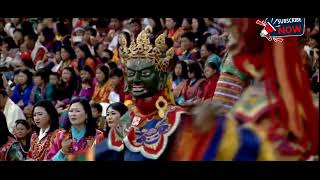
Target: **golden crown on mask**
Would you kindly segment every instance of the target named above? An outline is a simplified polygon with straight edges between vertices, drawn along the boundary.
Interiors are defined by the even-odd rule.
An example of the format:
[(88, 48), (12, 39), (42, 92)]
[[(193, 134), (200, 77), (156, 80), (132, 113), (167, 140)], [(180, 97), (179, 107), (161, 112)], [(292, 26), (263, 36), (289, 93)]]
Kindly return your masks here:
[(146, 59), (152, 61), (155, 65), (158, 71), (164, 72), (168, 72), (167, 71), (169, 67), (169, 61), (173, 58), (174, 54), (174, 48), (172, 47), (167, 50), (165, 40), (166, 37), (165, 34), (162, 34), (157, 37), (155, 41), (155, 46), (152, 45), (149, 38), (151, 34), (152, 30), (152, 26), (147, 26), (145, 29), (140, 32), (136, 39), (136, 41), (132, 41), (128, 49), (127, 44), (126, 37), (122, 34), (119, 35), (119, 42), (120, 46), (119, 50), (120, 58), (124, 63), (126, 63), (131, 60), (142, 59)]

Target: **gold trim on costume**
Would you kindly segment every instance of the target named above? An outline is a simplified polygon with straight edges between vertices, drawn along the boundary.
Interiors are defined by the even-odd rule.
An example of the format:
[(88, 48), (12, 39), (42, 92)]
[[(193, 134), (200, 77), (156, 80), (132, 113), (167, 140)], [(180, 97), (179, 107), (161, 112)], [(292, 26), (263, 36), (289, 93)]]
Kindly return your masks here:
[[(156, 102), (156, 108), (158, 109), (158, 113), (160, 118), (164, 118), (165, 116), (165, 112), (167, 109), (168, 105), (167, 101), (162, 97), (164, 96), (160, 96)], [(162, 107), (161, 105), (160, 107), (160, 103), (163, 103)]]

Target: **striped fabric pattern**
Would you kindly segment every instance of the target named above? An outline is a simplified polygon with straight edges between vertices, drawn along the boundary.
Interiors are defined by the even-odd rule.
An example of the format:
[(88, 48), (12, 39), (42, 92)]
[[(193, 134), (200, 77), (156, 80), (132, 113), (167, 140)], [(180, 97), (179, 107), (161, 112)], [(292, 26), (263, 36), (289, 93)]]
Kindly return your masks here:
[(226, 73), (221, 73), (221, 74), (217, 83), (213, 99), (215, 101), (220, 101), (226, 109), (227, 110), (231, 109), (232, 107), (239, 98), (244, 88), (245, 83), (237, 77), (233, 75)]

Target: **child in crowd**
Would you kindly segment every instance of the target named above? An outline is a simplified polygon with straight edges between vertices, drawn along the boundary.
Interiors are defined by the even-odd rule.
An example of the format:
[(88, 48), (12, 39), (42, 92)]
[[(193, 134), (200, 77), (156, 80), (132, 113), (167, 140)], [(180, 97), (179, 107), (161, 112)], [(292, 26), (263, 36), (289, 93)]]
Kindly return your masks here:
[(103, 110), (102, 106), (98, 103), (95, 103), (91, 105), (92, 115), (93, 119), (94, 119), (97, 125), (97, 129), (102, 130), (100, 131), (106, 132), (106, 121), (105, 117), (102, 116), (102, 110)]

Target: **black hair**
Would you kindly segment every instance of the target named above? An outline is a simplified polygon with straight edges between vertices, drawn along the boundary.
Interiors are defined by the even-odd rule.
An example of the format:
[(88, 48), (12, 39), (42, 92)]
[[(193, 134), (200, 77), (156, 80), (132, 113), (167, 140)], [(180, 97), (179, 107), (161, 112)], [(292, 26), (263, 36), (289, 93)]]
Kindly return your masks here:
[(82, 70), (88, 72), (89, 72), (89, 73), (91, 76), (92, 79), (95, 75), (95, 73), (90, 66), (86, 65), (80, 70)]
[(215, 19), (211, 17), (207, 19), (210, 20), (208, 21), (215, 22), (214, 20)]
[(203, 39), (204, 43), (208, 41), (207, 40), (211, 35), (212, 37), (212, 34), (208, 32), (207, 31), (204, 35), (203, 33)]
[[(67, 71), (71, 72), (71, 78), (69, 82), (68, 91), (72, 91), (67, 93), (72, 93), (74, 91), (78, 89), (78, 81), (77, 76), (73, 68), (71, 67), (66, 67), (62, 70), (64, 71), (65, 70), (69, 70)], [(65, 82), (61, 80), (61, 87), (66, 87), (66, 82)]]
[(99, 28), (106, 28), (108, 25), (110, 21), (109, 19), (105, 18), (98, 18), (97, 22), (96, 23), (96, 27)]
[(8, 36), (3, 39), (3, 43), (4, 43), (8, 44), (8, 50), (15, 48), (19, 48), (18, 47), (15, 43), (14, 39), (11, 37)]
[(103, 109), (101, 105), (98, 103), (93, 103), (91, 106), (91, 108), (95, 108), (99, 113), (101, 113)]
[(13, 71), (13, 75), (15, 76), (16, 75), (20, 72), (20, 69), (17, 69)]
[(3, 79), (2, 80), (3, 75), (0, 71), (0, 89), (5, 89)]
[(19, 119), (15, 121), (16, 127), (18, 124), (22, 124), (23, 125), (28, 129), (32, 128), (31, 125), (27, 120), (23, 119)]
[(85, 56), (85, 59), (89, 58), (89, 57), (94, 59), (95, 60), (89, 49), (90, 48), (86, 45), (88, 44), (80, 43), (78, 46), (79, 49), (84, 52)]
[(184, 37), (188, 39), (190, 41), (194, 43), (195, 43), (195, 34), (192, 32), (185, 32), (181, 37), (181, 38), (185, 38)]
[[(177, 66), (179, 63), (182, 67), (182, 71), (181, 75), (182, 79), (188, 79), (188, 70), (187, 63), (183, 61), (178, 61), (175, 66)], [(174, 81), (178, 78), (175, 73), (174, 71), (172, 74), (172, 80)]]
[(9, 136), (13, 138), (15, 137), (10, 133), (10, 132), (8, 128), (6, 118), (3, 112), (0, 111), (0, 147), (5, 144), (7, 143), (8, 139)]
[(26, 35), (28, 38), (29, 39), (35, 42), (37, 41), (38, 37), (35, 33), (31, 33)]
[(213, 53), (216, 54), (218, 53), (218, 49), (215, 44), (205, 44), (205, 46), (208, 51)]
[[(47, 112), (50, 117), (49, 120), (50, 124), (50, 128), (48, 132), (53, 132), (57, 129), (59, 128), (59, 115), (55, 107), (50, 101), (46, 100), (42, 100), (38, 102), (34, 105), (32, 112), (32, 116), (34, 113), (34, 111), (36, 107), (40, 107), (44, 108), (46, 112)], [(39, 135), (40, 129), (41, 128), (36, 127), (36, 134)]]
[(27, 35), (28, 34), (34, 34), (35, 36), (35, 32), (31, 23), (32, 22), (27, 21), (23, 21), (21, 24), (21, 27), (23, 36)]
[(37, 70), (34, 75), (35, 76), (40, 76), (45, 82), (46, 84), (48, 82), (49, 78), (47, 73), (45, 69), (41, 68), (42, 69)]
[[(65, 67), (62, 71), (62, 72), (65, 70), (69, 71), (71, 74), (71, 78), (68, 82), (64, 82), (62, 78), (61, 77), (58, 85), (53, 93), (56, 100), (62, 100), (67, 98), (71, 98), (75, 92), (77, 94), (80, 89), (80, 85), (79, 80), (76, 75), (74, 69), (71, 67)], [(62, 75), (60, 76), (62, 77)]]
[(134, 18), (130, 20), (130, 24), (136, 23), (137, 24), (141, 27), (142, 26), (141, 19), (137, 18)]
[(116, 76), (119, 77), (123, 77), (123, 71), (119, 68), (114, 68), (116, 69), (112, 69), (110, 73), (110, 77)]
[(26, 67), (30, 69), (34, 69), (34, 64), (32, 60), (27, 58), (21, 58), (23, 63)]
[(176, 30), (181, 26), (182, 20), (181, 18), (171, 18), (175, 23), (176, 21), (176, 24), (174, 28)]
[(198, 62), (193, 62), (189, 64), (188, 65), (188, 72), (193, 73), (194, 73), (195, 79), (197, 79), (197, 80), (201, 78), (202, 78), (203, 71), (202, 71), (201, 67)]
[[(88, 101), (88, 100), (80, 98), (75, 98), (77, 99), (74, 99), (70, 102), (69, 111), (72, 104), (76, 103), (80, 103), (83, 107), (84, 110), (87, 115), (87, 118), (85, 122), (86, 124), (86, 130), (85, 137), (94, 136), (96, 135), (96, 123), (93, 118), (92, 115), (91, 107)], [(71, 123), (68, 117), (68, 121), (66, 123), (66, 130), (69, 131), (71, 127)]]
[(119, 102), (115, 102), (115, 103), (110, 104), (106, 110), (108, 111), (109, 108), (111, 108), (119, 112), (121, 117), (122, 116), (128, 111), (128, 109), (124, 104)]
[(195, 34), (195, 46), (198, 48), (200, 48), (203, 43), (204, 45), (205, 40), (204, 42), (204, 37), (203, 35), (205, 31), (206, 33), (207, 29), (205, 22), (203, 18), (193, 18), (196, 19), (198, 22), (198, 28), (196, 33)]
[(207, 62), (205, 65), (209, 67), (214, 70), (218, 70), (218, 69), (217, 65), (213, 62)]
[(61, 55), (61, 47), (64, 45), (60, 42), (56, 41), (57, 44), (55, 48), (53, 48), (53, 53), (56, 54), (58, 52), (60, 52)]
[(89, 26), (88, 26), (84, 28), (86, 32), (87, 31), (90, 31), (91, 35), (95, 37), (97, 35), (97, 31), (93, 28)]
[(44, 37), (46, 42), (49, 41), (53, 41), (55, 37), (55, 34), (52, 28), (46, 27), (44, 27), (41, 31)]
[(114, 54), (112, 51), (107, 48), (103, 51), (109, 54), (109, 59), (106, 57), (102, 57), (102, 62), (105, 63), (109, 62), (109, 60), (111, 60), (113, 58)]
[(103, 51), (109, 53), (111, 60), (114, 54), (112, 51), (107, 48)]
[(92, 87), (92, 79), (88, 78), (86, 78), (82, 80), (81, 83), (88, 84)]
[(18, 75), (20, 72), (24, 73), (27, 77), (27, 79), (26, 84), (29, 85), (33, 82), (33, 73), (28, 70), (30, 69), (19, 69), (17, 72)]
[(100, 42), (98, 43), (94, 46), (94, 51), (96, 56), (98, 56), (98, 55), (97, 51), (100, 45), (104, 43)]
[(99, 64), (101, 65), (98, 65), (97, 69), (98, 69), (103, 72), (105, 76), (104, 83), (107, 82), (108, 78), (109, 80), (109, 75), (110, 71), (108, 67), (103, 64)]
[(172, 47), (173, 47), (174, 43), (172, 39), (168, 37), (166, 37), (165, 40), (166, 46), (167, 44), (168, 49)]
[(201, 33), (201, 35), (205, 32), (207, 28), (205, 22), (203, 18), (194, 18), (197, 19), (198, 23), (198, 27), (197, 31)]
[(61, 36), (67, 36), (65, 35), (71, 34), (71, 29), (67, 26), (69, 25), (65, 24), (63, 21), (59, 21), (61, 22), (56, 23), (57, 31)]
[(110, 70), (116, 69), (118, 67), (116, 63), (112, 61), (110, 62), (108, 62), (108, 66), (110, 67)]
[(63, 45), (62, 44), (61, 49), (63, 49), (68, 52), (69, 56), (69, 57), (71, 60), (76, 59), (76, 55), (74, 50), (71, 46), (67, 45)]

